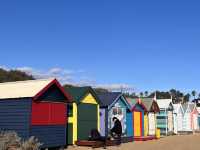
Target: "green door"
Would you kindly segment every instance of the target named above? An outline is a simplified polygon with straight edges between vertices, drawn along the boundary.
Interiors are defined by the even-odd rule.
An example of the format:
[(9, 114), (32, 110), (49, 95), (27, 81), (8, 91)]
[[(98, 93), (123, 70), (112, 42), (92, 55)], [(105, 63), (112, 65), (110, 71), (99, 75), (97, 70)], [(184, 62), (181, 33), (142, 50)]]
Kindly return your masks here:
[(87, 140), (90, 134), (90, 132), (92, 129), (96, 129), (98, 128), (97, 125), (98, 122), (97, 117), (97, 105), (93, 104), (88, 104), (82, 103), (78, 105), (78, 140)]
[(72, 123), (68, 123), (67, 129), (68, 127), (67, 132), (68, 130), (67, 135), (67, 144), (72, 145), (73, 143), (73, 124)]

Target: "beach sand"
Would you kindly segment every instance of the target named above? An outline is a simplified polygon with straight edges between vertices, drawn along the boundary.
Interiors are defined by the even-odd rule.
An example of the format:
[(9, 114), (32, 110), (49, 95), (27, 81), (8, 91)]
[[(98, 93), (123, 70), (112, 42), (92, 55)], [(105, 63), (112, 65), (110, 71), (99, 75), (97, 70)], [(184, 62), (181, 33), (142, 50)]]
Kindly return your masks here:
[[(170, 136), (162, 138), (158, 140), (147, 141), (143, 142), (135, 142), (123, 144), (121, 146), (111, 147), (107, 147), (108, 150), (200, 150), (200, 134), (197, 134), (193, 135), (183, 135), (177, 136), (179, 135), (174, 136)], [(71, 147), (71, 146), (66, 149), (68, 150), (84, 150), (91, 149), (93, 148), (85, 147), (76, 147), (78, 146)], [(94, 150), (101, 150), (104, 148), (98, 148)]]

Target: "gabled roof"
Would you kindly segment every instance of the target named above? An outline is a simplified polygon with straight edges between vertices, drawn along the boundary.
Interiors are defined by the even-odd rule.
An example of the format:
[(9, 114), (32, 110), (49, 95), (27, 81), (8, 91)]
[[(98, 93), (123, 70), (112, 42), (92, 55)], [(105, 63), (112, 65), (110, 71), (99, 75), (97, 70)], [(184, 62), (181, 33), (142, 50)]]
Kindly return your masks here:
[(119, 92), (101, 92), (103, 93), (98, 93), (98, 96), (101, 101), (101, 105), (99, 106), (103, 107), (106, 107), (110, 105), (123, 94)]
[(178, 113), (181, 108), (182, 113), (184, 113), (184, 111), (182, 105), (183, 104), (173, 104), (174, 112), (175, 113), (179, 114)]
[(188, 104), (186, 103), (184, 104), (182, 104), (182, 106), (184, 113), (186, 112), (188, 108)]
[(188, 109), (190, 113), (191, 112), (196, 108), (196, 104), (194, 103), (189, 102), (189, 103), (182, 104), (182, 106), (185, 113)]
[(96, 93), (92, 88), (93, 87), (87, 86), (83, 87), (71, 87), (65, 88), (66, 93), (67, 91), (72, 97), (74, 102), (75, 101), (76, 103), (80, 103), (86, 95), (90, 93), (94, 96), (98, 103), (100, 103), (100, 101)]
[(129, 103), (132, 109), (138, 102), (138, 98), (132, 98), (128, 97), (126, 98)]
[(148, 111), (151, 112), (149, 111), (159, 112), (159, 107), (156, 101), (152, 98), (141, 98), (141, 100), (144, 106), (146, 107), (147, 111)]
[(193, 103), (189, 103), (189, 108), (192, 112), (195, 108), (195, 104)]
[(136, 104), (138, 104), (142, 106), (145, 111), (147, 111), (147, 109), (143, 102), (140, 98), (132, 98), (128, 97), (126, 98), (131, 107), (132, 110), (135, 109)]
[(151, 98), (141, 98), (142, 102), (145, 106), (148, 112), (150, 110), (153, 103), (153, 99)]
[(156, 99), (157, 102), (160, 109), (168, 109), (172, 103), (172, 99)]
[[(110, 107), (122, 96), (124, 95), (120, 92), (101, 92), (103, 93), (98, 93), (98, 96), (101, 102), (101, 105), (99, 106), (104, 107)], [(128, 108), (130, 109), (130, 106), (124, 96), (123, 99)]]
[(64, 91), (62, 87), (59, 83), (55, 78), (51, 78), (51, 79), (30, 80), (22, 81), (10, 82), (0, 83), (0, 99), (6, 99), (23, 98), (31, 98), (36, 99), (44, 93), (51, 85), (56, 84), (57, 86), (61, 91), (66, 98), (66, 99), (70, 101), (71, 99), (70, 95), (69, 95), (66, 93)]

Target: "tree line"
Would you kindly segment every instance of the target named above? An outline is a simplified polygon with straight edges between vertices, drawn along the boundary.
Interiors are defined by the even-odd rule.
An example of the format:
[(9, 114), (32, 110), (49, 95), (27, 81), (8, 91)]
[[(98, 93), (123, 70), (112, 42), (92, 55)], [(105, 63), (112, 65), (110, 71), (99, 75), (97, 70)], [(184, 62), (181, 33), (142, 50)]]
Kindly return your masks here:
[(1, 68), (0, 69), (0, 83), (4, 82), (19, 81), (29, 80), (33, 80), (34, 78), (33, 76), (29, 75), (24, 72), (17, 70), (5, 70)]
[[(140, 92), (139, 94), (134, 92), (130, 93), (131, 92), (124, 92), (125, 96), (131, 97), (134, 98), (144, 97), (153, 98), (155, 95), (156, 92), (156, 94), (156, 98), (159, 99), (166, 99), (173, 98), (171, 99), (175, 102), (174, 103), (184, 102), (182, 103), (187, 102), (191, 99), (195, 99), (200, 98), (200, 93), (194, 90), (190, 93), (185, 93), (175, 89), (172, 89), (168, 91), (160, 91), (158, 90), (155, 92), (147, 92), (149, 91)], [(7, 70), (0, 68), (0, 83), (4, 82), (19, 81), (29, 80), (33, 80), (35, 79), (32, 75), (28, 75), (27, 73), (17, 70)], [(98, 93), (105, 92), (109, 92), (109, 90), (102, 88), (95, 88), (95, 91)], [(65, 84), (64, 87), (65, 88), (74, 86), (75, 85)]]
[(133, 98), (139, 97), (143, 97), (154, 98), (156, 94), (156, 98), (159, 99), (168, 99), (172, 98), (172, 99), (174, 103), (178, 103), (182, 102), (183, 103), (187, 102), (191, 99), (196, 99), (200, 98), (200, 93), (198, 93), (194, 90), (190, 93), (186, 93), (179, 91), (181, 90), (172, 89), (168, 91), (160, 91), (158, 90), (154, 92), (150, 92), (146, 91), (145, 92), (141, 92), (138, 94), (134, 93), (136, 92), (130, 93), (125, 93), (125, 95)]

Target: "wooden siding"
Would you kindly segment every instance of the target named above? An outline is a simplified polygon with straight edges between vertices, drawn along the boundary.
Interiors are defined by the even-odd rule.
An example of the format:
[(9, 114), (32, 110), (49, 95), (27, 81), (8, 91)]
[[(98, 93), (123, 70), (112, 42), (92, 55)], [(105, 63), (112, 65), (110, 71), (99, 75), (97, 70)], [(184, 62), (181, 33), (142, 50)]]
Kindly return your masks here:
[(93, 129), (97, 129), (98, 127), (98, 114), (99, 116), (98, 109), (98, 105), (92, 104), (88, 104), (82, 103), (78, 105), (78, 116), (77, 114), (78, 120), (78, 132), (77, 130), (78, 136), (78, 140), (83, 140), (88, 139), (89, 135), (90, 135), (90, 131)]
[(100, 132), (101, 136), (106, 136), (106, 127), (107, 129), (106, 124), (106, 108), (101, 108), (100, 111)]
[(147, 113), (145, 113), (144, 118), (144, 136), (147, 136), (148, 134), (148, 117)]
[[(133, 128), (134, 136), (144, 136), (144, 109), (140, 104), (136, 104), (132, 113), (134, 113), (132, 114), (133, 118)], [(133, 114), (135, 113), (135, 115)]]
[(174, 130), (173, 130), (176, 135), (178, 132), (178, 122), (177, 117), (178, 119), (177, 114), (178, 113), (174, 113), (173, 116), (173, 122)]
[(74, 144), (73, 131), (73, 123), (69, 123), (68, 121), (67, 128), (67, 145), (73, 145)]
[(128, 110), (127, 109), (126, 120), (127, 118), (126, 124), (127, 122), (127, 136), (129, 137), (133, 137), (133, 122), (132, 118), (133, 120), (132, 116), (132, 112)]
[(107, 137), (109, 133), (108, 132), (108, 108), (104, 107), (105, 108), (100, 108), (100, 130), (101, 136), (103, 136)]
[(168, 117), (168, 132), (173, 132), (173, 127), (174, 129), (173, 124), (173, 112), (172, 111), (168, 111), (167, 113)]
[(67, 110), (66, 105), (65, 103), (61, 103), (43, 102), (37, 102), (39, 103), (33, 102), (32, 105), (32, 114), (31, 125), (66, 125), (66, 112)]
[[(78, 114), (77, 109), (77, 105), (78, 104), (74, 103), (72, 105), (72, 117), (71, 115), (68, 119), (68, 123), (70, 126), (68, 130), (73, 130), (69, 132), (71, 133), (68, 133), (68, 134), (72, 133), (72, 135), (68, 135), (68, 138), (72, 139), (67, 141), (69, 141), (68, 144), (75, 144), (75, 141), (77, 141), (77, 112)], [(72, 125), (72, 129), (71, 127)], [(70, 142), (71, 141), (73, 142)]]
[(40, 142), (44, 144), (40, 147), (50, 147), (65, 146), (66, 144), (66, 137), (67, 139), (66, 130), (66, 126), (61, 125), (57, 126), (52, 125), (48, 126), (32, 126), (31, 128), (30, 135), (33, 136), (34, 136), (39, 139)]
[(157, 129), (156, 120), (156, 114), (154, 112), (150, 112), (148, 115), (148, 129), (149, 127), (148, 135), (156, 135), (156, 127)]
[(90, 93), (88, 93), (81, 102), (82, 103), (88, 104), (92, 104), (97, 105), (97, 128), (100, 132), (100, 107), (95, 97)]
[(183, 131), (192, 131), (191, 124), (191, 114), (186, 112), (184, 115), (183, 120)]
[(142, 129), (142, 120), (141, 122), (142, 116), (142, 112), (138, 112), (140, 111), (136, 112), (138, 111), (134, 111), (133, 116), (134, 131), (134, 136), (142, 136), (141, 127)]
[(19, 135), (21, 137), (24, 139), (28, 138), (29, 136), (30, 119), (31, 113), (31, 99), (25, 98), (21, 99), (3, 100), (0, 101), (0, 130), (9, 130), (16, 131)]
[(161, 131), (161, 135), (166, 135), (173, 132), (173, 111), (164, 110), (160, 110), (160, 112), (161, 113), (157, 114), (157, 119), (156, 117), (157, 121), (157, 129), (158, 127)]

